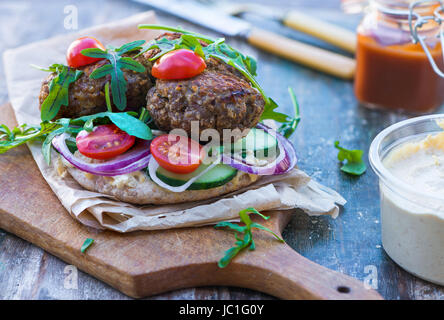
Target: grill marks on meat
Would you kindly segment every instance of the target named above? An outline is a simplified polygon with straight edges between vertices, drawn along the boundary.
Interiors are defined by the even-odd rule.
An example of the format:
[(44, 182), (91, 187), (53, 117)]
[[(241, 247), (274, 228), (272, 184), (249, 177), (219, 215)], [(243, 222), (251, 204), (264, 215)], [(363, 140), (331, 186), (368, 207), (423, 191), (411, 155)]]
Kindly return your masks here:
[[(152, 62), (148, 60), (154, 56), (160, 51), (154, 48), (134, 59), (146, 67), (146, 72), (139, 73), (129, 70), (123, 69), (124, 76), (127, 82), (127, 110), (136, 110), (145, 105), (159, 129), (167, 131), (174, 129), (184, 129), (190, 136), (191, 132), (191, 121), (199, 121), (199, 130), (214, 128), (223, 136), (223, 129), (238, 129), (243, 130), (251, 128), (257, 124), (264, 109), (264, 100), (261, 95), (238, 70), (218, 60), (211, 58), (206, 60), (207, 68), (199, 75), (190, 79), (176, 81), (158, 80), (151, 77)], [(69, 92), (69, 105), (61, 107), (56, 119), (64, 117), (72, 118), (107, 111), (104, 89), (105, 85), (110, 79), (110, 75), (97, 79), (90, 79), (89, 75), (95, 70), (109, 62), (102, 60), (79, 69), (84, 72), (78, 80), (70, 85)], [(39, 97), (40, 107), (49, 93), (49, 83), (55, 75), (51, 74), (43, 82)], [(165, 33), (157, 38), (177, 39), (182, 35), (178, 33)], [(137, 53), (130, 53), (126, 56), (132, 56)], [(119, 111), (114, 106), (113, 111)], [(201, 42), (203, 47), (207, 43)]]
[(191, 136), (191, 121), (199, 121), (199, 130), (216, 129), (222, 137), (224, 129), (238, 129), (243, 130), (251, 128), (257, 124), (264, 109), (264, 100), (260, 93), (235, 69), (213, 58), (206, 60), (207, 67), (202, 73), (193, 78), (175, 81), (157, 79), (154, 87), (150, 89), (147, 95), (147, 109), (157, 125), (161, 130), (168, 131), (178, 128), (184, 130)]
[[(68, 106), (62, 106), (55, 119), (66, 117), (71, 118), (98, 113), (107, 110), (104, 90), (105, 84), (111, 80), (110, 75), (97, 79), (90, 79), (89, 76), (95, 70), (108, 63), (107, 60), (101, 60), (95, 63), (78, 69), (84, 71), (78, 80), (71, 84), (69, 88), (69, 102)], [(135, 60), (144, 65), (147, 71), (141, 73), (125, 69), (122, 70), (127, 84), (127, 111), (132, 110), (137, 111), (142, 107), (146, 105), (146, 95), (149, 89), (153, 86), (153, 82), (150, 76), (152, 63), (140, 55)], [(43, 82), (39, 96), (40, 108), (43, 102), (49, 94), (49, 83), (56, 75), (50, 74)], [(131, 53), (125, 56), (133, 56), (137, 53)], [(119, 111), (114, 106), (112, 111)], [(110, 89), (111, 101), (112, 103), (112, 94)]]

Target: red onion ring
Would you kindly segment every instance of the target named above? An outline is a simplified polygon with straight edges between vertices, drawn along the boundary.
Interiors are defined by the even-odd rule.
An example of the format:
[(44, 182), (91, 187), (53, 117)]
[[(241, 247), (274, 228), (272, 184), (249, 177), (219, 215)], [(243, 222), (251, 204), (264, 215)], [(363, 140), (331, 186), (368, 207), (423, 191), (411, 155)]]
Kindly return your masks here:
[(274, 130), (261, 123), (260, 123), (255, 127), (262, 129), (267, 133), (277, 138), (279, 151), (279, 155), (277, 159), (271, 163), (266, 166), (255, 166), (249, 165), (230, 156), (226, 154), (222, 154), (222, 162), (229, 165), (238, 170), (252, 174), (259, 175), (279, 175), (284, 174), (288, 172), (294, 168), (297, 162), (296, 152), (292, 144), (284, 137), (280, 134)]
[(70, 136), (66, 133), (55, 137), (52, 141), (54, 148), (70, 163), (77, 168), (81, 170), (92, 174), (104, 176), (112, 176), (124, 174), (140, 170), (147, 167), (151, 157), (150, 152), (150, 141), (138, 139), (135, 146), (132, 147), (129, 151), (106, 162), (100, 163), (88, 163), (76, 157), (72, 154), (67, 146), (65, 140)]

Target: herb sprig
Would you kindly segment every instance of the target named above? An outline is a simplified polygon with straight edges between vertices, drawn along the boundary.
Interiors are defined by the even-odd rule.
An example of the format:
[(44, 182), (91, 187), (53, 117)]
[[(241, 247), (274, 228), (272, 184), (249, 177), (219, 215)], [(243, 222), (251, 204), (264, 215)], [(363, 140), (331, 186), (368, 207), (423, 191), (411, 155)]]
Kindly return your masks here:
[[(234, 231), (236, 240), (235, 246), (231, 248), (226, 251), (224, 257), (219, 260), (218, 265), (221, 269), (222, 268), (226, 267), (235, 256), (244, 249), (247, 248), (250, 250), (255, 250), (255, 244), (252, 233), (252, 228), (260, 229), (268, 232), (272, 234), (275, 238), (281, 242), (285, 241), (272, 231), (266, 227), (260, 224), (253, 222), (252, 221), (249, 216), (248, 213), (256, 214), (262, 217), (264, 219), (268, 221), (269, 217), (262, 214), (254, 208), (247, 208), (239, 212), (240, 220), (246, 225), (242, 226), (236, 224), (228, 222), (221, 222), (216, 225), (215, 228), (227, 227)], [(243, 234), (243, 237), (240, 236)]]
[(4, 153), (11, 149), (19, 146), (27, 142), (42, 139), (46, 136), (45, 135), (53, 131), (59, 127), (58, 123), (54, 123), (45, 121), (41, 123), (40, 127), (24, 125), (10, 129), (6, 125), (2, 124), (0, 127), (0, 154)]
[(86, 56), (90, 57), (107, 59), (110, 62), (93, 71), (90, 75), (90, 79), (96, 79), (111, 75), (111, 89), (113, 102), (120, 111), (123, 111), (127, 106), (127, 96), (126, 98), (127, 84), (122, 69), (128, 69), (137, 72), (143, 72), (146, 70), (144, 66), (130, 57), (125, 57), (122, 55), (133, 51), (140, 50), (145, 42), (143, 39), (125, 44), (118, 48), (108, 46), (106, 50), (103, 50), (99, 48), (91, 48), (82, 50), (81, 53)]
[(298, 125), (301, 120), (298, 102), (297, 103), (296, 95), (294, 91), (290, 86), (288, 89), (292, 102), (292, 103), (294, 110), (295, 115), (296, 116), (292, 117), (287, 116), (287, 118), (278, 129), (278, 133), (279, 131), (284, 137), (289, 138), (295, 131)]
[(54, 77), (49, 84), (49, 93), (41, 105), (41, 121), (51, 121), (57, 114), (62, 106), (68, 106), (69, 102), (69, 97), (68, 93), (69, 85), (77, 80), (83, 72), (61, 64), (53, 64), (47, 68), (43, 68), (33, 65), (31, 65), (43, 71), (55, 73)]
[(356, 149), (352, 150), (345, 149), (339, 145), (339, 141), (335, 141), (334, 145), (339, 151), (337, 156), (338, 160), (345, 163), (341, 168), (342, 171), (352, 175), (356, 175), (358, 176), (363, 174), (366, 170), (366, 165), (362, 159), (363, 154), (363, 150)]
[[(156, 60), (168, 52), (179, 49), (190, 49), (205, 59), (212, 57), (224, 62), (242, 73), (261, 94), (265, 101), (264, 111), (261, 117), (261, 121), (267, 119), (272, 119), (283, 124), (282, 129), (287, 138), (293, 133), (300, 119), (290, 117), (285, 114), (274, 111), (278, 106), (274, 100), (266, 95), (264, 91), (255, 78), (257, 74), (257, 64), (255, 59), (238, 51), (225, 43), (225, 38), (213, 39), (209, 37), (182, 29), (153, 24), (142, 24), (137, 27), (143, 29), (165, 30), (166, 31), (181, 33), (181, 37), (177, 39), (169, 39), (165, 37), (148, 42), (143, 48), (139, 54), (141, 54), (152, 49), (158, 49), (161, 51), (149, 60)], [(199, 40), (207, 44), (207, 46), (201, 46)]]
[[(24, 125), (10, 129), (4, 125), (0, 125), (0, 154), (4, 153), (10, 149), (28, 142), (39, 140), (43, 140), (42, 147), (42, 153), (47, 164), (50, 165), (50, 158), (52, 142), (53, 138), (64, 133), (75, 135), (83, 129), (91, 131), (94, 125), (113, 123), (122, 130), (135, 137), (146, 140), (151, 140), (153, 136), (150, 128), (145, 122), (139, 119), (138, 113), (134, 112), (112, 113), (114, 112), (103, 112), (92, 115), (80, 117), (75, 119), (63, 118), (52, 122), (44, 121), (38, 127)], [(146, 114), (143, 118), (146, 119)]]

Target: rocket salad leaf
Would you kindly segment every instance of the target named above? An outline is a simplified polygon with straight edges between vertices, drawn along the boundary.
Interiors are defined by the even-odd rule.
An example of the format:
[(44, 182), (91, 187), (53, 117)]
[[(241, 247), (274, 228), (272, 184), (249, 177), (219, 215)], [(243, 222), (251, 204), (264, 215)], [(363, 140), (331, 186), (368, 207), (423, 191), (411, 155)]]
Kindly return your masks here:
[[(225, 38), (213, 39), (203, 35), (187, 31), (181, 28), (176, 28), (152, 24), (143, 24), (138, 26), (141, 29), (148, 29), (163, 30), (182, 34), (180, 38), (171, 40), (165, 37), (148, 42), (141, 50), (140, 54), (152, 49), (158, 49), (161, 51), (149, 60), (156, 60), (168, 52), (179, 49), (189, 49), (206, 59), (213, 57), (233, 67), (237, 70), (260, 92), (264, 99), (265, 103), (264, 111), (260, 120), (271, 119), (284, 124), (284, 130), (287, 138), (293, 133), (300, 119), (290, 117), (284, 114), (274, 111), (278, 106), (274, 100), (267, 96), (255, 78), (257, 67), (255, 59), (242, 53), (225, 43)], [(201, 46), (199, 40), (207, 44), (207, 46)]]
[(121, 129), (129, 134), (138, 138), (148, 140), (152, 139), (152, 134), (151, 130), (143, 120), (147, 120), (148, 116), (145, 112), (139, 116), (136, 112), (112, 113), (114, 112), (103, 112), (93, 115), (80, 117), (75, 119), (63, 118), (52, 122), (44, 121), (38, 126), (30, 126), (24, 125), (11, 129), (4, 125), (0, 125), (0, 154), (4, 153), (10, 149), (21, 145), (28, 142), (39, 140), (43, 140), (42, 147), (42, 153), (46, 162), (50, 165), (50, 157), (53, 138), (64, 133), (67, 133), (75, 135), (84, 129), (89, 130), (93, 130), (94, 125), (101, 124), (107, 124), (111, 122)]
[(122, 55), (129, 52), (141, 49), (141, 45), (145, 43), (144, 39), (125, 44), (118, 48), (116, 48), (109, 46), (104, 50), (97, 48), (91, 48), (82, 50), (81, 53), (86, 56), (97, 58), (102, 58), (106, 59), (110, 62), (95, 70), (90, 74), (90, 78), (95, 79), (101, 78), (110, 75), (111, 77), (111, 89), (113, 102), (119, 110), (123, 111), (127, 106), (127, 96), (126, 98), (127, 84), (122, 69), (128, 69), (137, 72), (144, 72), (145, 68), (144, 66), (130, 57), (123, 57)]
[(292, 88), (290, 86), (288, 89), (292, 102), (294, 108), (295, 116), (292, 118), (288, 116), (286, 121), (283, 121), (282, 125), (278, 128), (278, 132), (279, 132), (286, 138), (288, 138), (293, 134), (297, 127), (301, 119), (299, 110), (299, 106), (297, 101), (296, 96)]
[[(244, 249), (247, 248), (250, 250), (255, 250), (255, 245), (252, 234), (252, 228), (260, 229), (268, 232), (272, 234), (275, 238), (281, 242), (285, 241), (268, 228), (257, 223), (252, 222), (248, 214), (249, 213), (257, 214), (266, 220), (270, 218), (263, 215), (254, 208), (247, 208), (239, 212), (240, 220), (246, 225), (242, 226), (229, 222), (221, 222), (216, 225), (215, 228), (227, 227), (234, 231), (236, 240), (235, 246), (231, 248), (226, 251), (224, 257), (219, 260), (218, 265), (221, 269), (222, 268), (226, 267), (235, 256)], [(243, 237), (239, 236), (243, 233)]]
[(362, 159), (363, 151), (358, 149), (350, 150), (344, 148), (339, 145), (339, 141), (335, 141), (334, 145), (339, 151), (337, 156), (338, 160), (345, 163), (341, 168), (342, 171), (352, 175), (356, 175), (358, 176), (363, 174), (366, 170), (366, 166)]
[(36, 140), (44, 138), (45, 135), (51, 132), (59, 127), (58, 123), (54, 123), (45, 121), (41, 123), (40, 127), (23, 125), (16, 127), (11, 130), (5, 125), (0, 126), (0, 144), (0, 154), (4, 153), (13, 148), (21, 145), (27, 142)]
[(69, 98), (68, 91), (69, 85), (74, 82), (80, 77), (83, 72), (61, 64), (54, 64), (46, 69), (39, 67), (33, 66), (43, 71), (52, 72), (56, 74), (54, 78), (50, 81), (49, 86), (49, 93), (43, 102), (41, 106), (41, 119), (44, 121), (50, 121), (56, 116), (60, 109), (62, 105), (67, 106), (69, 102)]

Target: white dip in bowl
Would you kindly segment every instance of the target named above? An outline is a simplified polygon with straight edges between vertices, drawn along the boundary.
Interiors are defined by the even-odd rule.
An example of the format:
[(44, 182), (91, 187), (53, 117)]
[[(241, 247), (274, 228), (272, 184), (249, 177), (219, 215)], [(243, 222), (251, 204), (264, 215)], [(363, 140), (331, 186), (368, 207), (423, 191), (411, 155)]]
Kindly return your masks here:
[(404, 121), (391, 126), (380, 133), (371, 144), (369, 155), (371, 164), (380, 179), (381, 211), (382, 243), (387, 254), (399, 265), (406, 270), (426, 280), (439, 284), (444, 286), (444, 130), (444, 114), (416, 118)]

